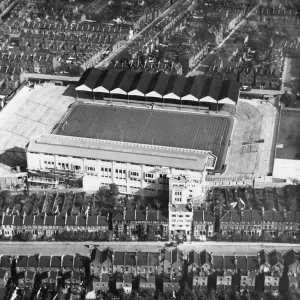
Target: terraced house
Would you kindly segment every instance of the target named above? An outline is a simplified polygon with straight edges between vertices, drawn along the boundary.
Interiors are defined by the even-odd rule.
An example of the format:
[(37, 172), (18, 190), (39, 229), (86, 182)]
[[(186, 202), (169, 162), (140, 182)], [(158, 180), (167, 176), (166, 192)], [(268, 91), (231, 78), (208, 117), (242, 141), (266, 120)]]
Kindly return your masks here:
[(193, 214), (193, 225), (192, 229), (194, 238), (199, 239), (201, 239), (201, 237), (208, 236), (212, 237), (214, 235), (215, 221), (215, 217), (210, 211), (206, 210), (195, 210)]
[(234, 233), (244, 234), (248, 234), (251, 236), (256, 235), (260, 236), (264, 232), (268, 233), (272, 236), (277, 236), (281, 233), (284, 233), (288, 236), (295, 236), (300, 229), (300, 212), (292, 211), (287, 211), (279, 212), (281, 211), (271, 210), (265, 211), (264, 208), (260, 211), (254, 210), (231, 210), (224, 212), (220, 220), (220, 230), (222, 234), (226, 234), (231, 235)]
[(156, 211), (150, 211), (147, 207), (145, 211), (137, 210), (127, 210), (124, 208), (123, 212), (115, 212), (112, 221), (113, 230), (117, 237), (123, 234), (127, 234), (131, 237), (142, 237), (152, 232), (154, 236), (166, 237), (168, 234), (168, 212), (157, 209)]
[(22, 216), (20, 215), (6, 215), (3, 212), (2, 219), (0, 216), (0, 231), (1, 235), (8, 238), (12, 238), (13, 236), (22, 232), (31, 232), (36, 238), (44, 236), (51, 237), (55, 234), (64, 230), (69, 231), (87, 231), (91, 232), (100, 231), (108, 231), (108, 223), (106, 219), (101, 215), (93, 216), (70, 216), (66, 214), (65, 216), (59, 215), (55, 215), (49, 216), (45, 213), (44, 215), (26, 215), (25, 212)]

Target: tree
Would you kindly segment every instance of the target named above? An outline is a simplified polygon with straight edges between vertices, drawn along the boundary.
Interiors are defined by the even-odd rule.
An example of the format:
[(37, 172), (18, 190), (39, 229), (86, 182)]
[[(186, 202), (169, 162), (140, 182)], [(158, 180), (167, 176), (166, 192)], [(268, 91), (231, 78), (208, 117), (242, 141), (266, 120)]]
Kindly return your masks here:
[(110, 196), (115, 196), (115, 197), (119, 195), (120, 194), (118, 186), (114, 183), (110, 184), (109, 185)]
[(194, 293), (191, 291), (189, 287), (187, 282), (184, 282), (184, 284), (180, 291), (179, 292), (179, 296), (181, 300), (196, 300), (195, 297)]
[(20, 239), (23, 241), (31, 241), (33, 237), (33, 234), (30, 232), (21, 232), (19, 235)]
[(2, 190), (4, 191), (0, 191), (0, 200), (2, 200), (1, 202), (5, 204), (5, 205), (9, 205), (10, 204), (12, 200), (12, 196), (10, 191), (6, 190)]
[(271, 236), (269, 232), (264, 231), (263, 233), (262, 240), (265, 241), (270, 241), (272, 237)]
[(112, 241), (113, 237), (113, 231), (109, 230), (107, 230), (105, 236), (106, 236), (106, 240), (108, 241)]
[(101, 231), (97, 231), (97, 239), (98, 241), (102, 241), (105, 240), (106, 237), (105, 232)]
[(154, 295), (155, 297), (155, 290), (153, 289), (146, 289), (142, 288), (141, 290), (140, 288), (140, 295), (141, 295), (143, 300), (153, 300), (155, 299)]

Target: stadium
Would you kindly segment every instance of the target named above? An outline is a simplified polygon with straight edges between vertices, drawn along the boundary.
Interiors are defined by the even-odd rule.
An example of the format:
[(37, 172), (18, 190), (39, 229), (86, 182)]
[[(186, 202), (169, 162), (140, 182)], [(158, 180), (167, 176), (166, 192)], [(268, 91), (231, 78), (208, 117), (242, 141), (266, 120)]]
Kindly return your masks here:
[[(183, 175), (193, 178), (197, 178), (204, 186), (207, 172), (222, 172), (225, 162), (234, 121), (233, 117), (228, 115), (206, 114), (202, 112), (187, 111), (162, 108), (150, 109), (144, 106), (125, 106), (114, 103), (98, 103), (88, 98), (83, 102), (77, 101), (70, 106), (66, 114), (54, 128), (51, 134), (46, 133), (32, 138), (26, 148), (27, 166), (31, 178), (38, 173), (44, 172), (55, 176), (61, 176), (65, 172), (72, 176), (82, 179), (83, 187), (87, 190), (96, 190), (101, 186), (116, 183), (122, 193), (133, 194), (140, 193), (152, 195), (169, 190), (167, 178), (174, 175)], [(91, 86), (87, 81), (88, 75), (96, 69), (91, 69), (83, 75), (77, 86), (82, 88), (83, 84)], [(98, 74), (107, 76), (110, 71), (97, 70)], [(195, 83), (194, 90), (201, 89)], [(55, 184), (58, 180), (52, 180), (50, 184)], [(119, 77), (118, 84), (122, 82)]]

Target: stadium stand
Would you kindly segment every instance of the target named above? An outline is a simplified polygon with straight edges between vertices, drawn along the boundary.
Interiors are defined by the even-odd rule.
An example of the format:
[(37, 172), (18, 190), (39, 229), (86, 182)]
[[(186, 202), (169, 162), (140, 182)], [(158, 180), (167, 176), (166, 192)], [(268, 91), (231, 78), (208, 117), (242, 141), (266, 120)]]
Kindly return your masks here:
[(233, 80), (222, 80), (214, 78), (205, 78), (201, 76), (185, 77), (181, 75), (168, 75), (162, 71), (154, 74), (146, 72), (135, 73), (130, 70), (118, 71), (112, 69), (104, 70), (93, 68), (86, 70), (80, 79), (76, 87), (77, 97), (82, 98), (91, 98), (95, 100), (109, 100), (126, 99), (129, 101), (137, 101), (159, 103), (169, 103), (177, 105), (182, 105), (199, 106), (205, 104), (236, 105), (238, 100), (240, 84)]

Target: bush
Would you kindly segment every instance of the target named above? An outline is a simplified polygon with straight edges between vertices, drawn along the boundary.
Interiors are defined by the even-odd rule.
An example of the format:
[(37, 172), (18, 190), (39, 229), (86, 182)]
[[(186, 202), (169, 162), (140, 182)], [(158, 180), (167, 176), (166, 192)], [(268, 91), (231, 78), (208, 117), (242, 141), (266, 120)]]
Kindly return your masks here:
[(33, 234), (30, 232), (21, 232), (19, 235), (20, 240), (23, 241), (31, 241), (33, 238)]

